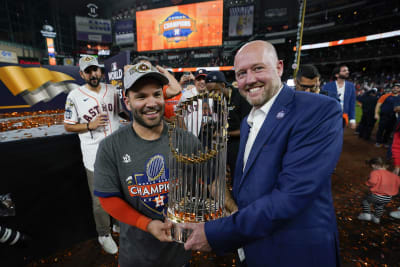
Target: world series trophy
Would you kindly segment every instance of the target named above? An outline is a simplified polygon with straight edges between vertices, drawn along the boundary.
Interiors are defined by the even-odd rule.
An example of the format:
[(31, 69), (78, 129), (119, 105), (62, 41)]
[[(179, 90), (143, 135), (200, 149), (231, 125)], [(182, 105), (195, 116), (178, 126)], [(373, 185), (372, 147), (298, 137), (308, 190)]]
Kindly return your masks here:
[(226, 176), (227, 131), (228, 125), (227, 120), (228, 114), (226, 101), (222, 93), (213, 91), (195, 96), (183, 102), (176, 107), (176, 116), (169, 129), (169, 143), (170, 147), (169, 166), (170, 171), (168, 203), (166, 211), (166, 216), (173, 224), (171, 231), (172, 239), (177, 242), (184, 243), (192, 231), (181, 228), (180, 223), (197, 223), (217, 219), (224, 216)]

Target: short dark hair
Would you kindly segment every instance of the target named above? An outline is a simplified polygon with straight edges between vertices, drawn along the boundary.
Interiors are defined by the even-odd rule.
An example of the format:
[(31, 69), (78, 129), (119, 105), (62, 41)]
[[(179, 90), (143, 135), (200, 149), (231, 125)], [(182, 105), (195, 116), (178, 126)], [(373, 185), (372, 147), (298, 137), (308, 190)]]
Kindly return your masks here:
[(332, 74), (334, 79), (336, 80), (337, 79), (336, 74), (339, 74), (342, 67), (347, 67), (347, 65), (345, 64), (341, 64), (337, 66), (333, 69), (333, 70)]
[(317, 77), (320, 77), (320, 75), (317, 69), (314, 65), (303, 65), (305, 66), (301, 66), (297, 73), (296, 78), (298, 80), (300, 80), (302, 76), (303, 77), (310, 79), (313, 79)]
[(381, 157), (375, 157), (377, 158), (372, 158), (368, 160), (366, 160), (366, 164), (368, 164), (370, 166), (375, 165), (383, 167), (390, 165)]

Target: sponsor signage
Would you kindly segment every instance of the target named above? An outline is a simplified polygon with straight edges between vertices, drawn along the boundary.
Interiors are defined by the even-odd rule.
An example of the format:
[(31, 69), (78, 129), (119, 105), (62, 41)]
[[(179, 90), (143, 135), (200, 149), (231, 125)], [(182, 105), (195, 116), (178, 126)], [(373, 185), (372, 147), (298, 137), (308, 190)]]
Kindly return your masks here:
[(116, 44), (119, 45), (133, 44), (134, 42), (134, 35), (133, 30), (134, 24), (133, 20), (125, 20), (121, 21), (117, 21), (114, 26), (114, 28)]
[(116, 44), (118, 45), (133, 44), (134, 42), (134, 33), (126, 33), (124, 34), (117, 34), (115, 35), (116, 39)]
[(56, 32), (54, 32), (54, 28), (50, 25), (43, 25), (43, 29), (41, 31), (42, 36), (44, 37), (51, 38), (55, 38), (56, 36)]
[(91, 41), (107, 43), (112, 43), (111, 20), (91, 18), (76, 16), (75, 19), (76, 24), (77, 40), (84, 41)]
[(14, 63), (18, 63), (18, 60), (16, 52), (4, 50), (0, 50), (0, 62)]
[(197, 54), (194, 54), (194, 58), (209, 58), (213, 57), (213, 53), (201, 53)]

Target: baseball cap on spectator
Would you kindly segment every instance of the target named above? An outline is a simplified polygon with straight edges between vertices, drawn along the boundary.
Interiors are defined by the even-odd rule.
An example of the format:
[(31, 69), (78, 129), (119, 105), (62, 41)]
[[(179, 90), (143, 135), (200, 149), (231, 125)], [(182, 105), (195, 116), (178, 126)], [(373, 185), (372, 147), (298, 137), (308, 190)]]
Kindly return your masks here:
[(205, 69), (200, 69), (196, 71), (195, 74), (195, 79), (196, 79), (201, 76), (202, 76), (206, 77), (207, 75), (207, 70)]
[(372, 88), (365, 93), (370, 94), (371, 94), (379, 92), (378, 91), (378, 89), (376, 88)]
[(93, 56), (86, 55), (86, 56), (81, 57), (79, 61), (79, 66), (81, 71), (85, 71), (85, 69), (91, 66), (96, 66), (100, 68), (103, 68), (104, 66), (99, 64), (97, 58)]
[(169, 81), (167, 77), (161, 73), (154, 67), (146, 63), (142, 62), (131, 66), (125, 71), (124, 76), (124, 85), (125, 93), (130, 89), (136, 90), (140, 88), (135, 88), (135, 85), (142, 79), (146, 77), (151, 78), (157, 81), (162, 85), (165, 85), (169, 83)]
[(206, 83), (214, 83), (212, 82), (219, 83), (223, 83), (227, 84), (225, 76), (222, 72), (218, 71), (212, 71), (208, 73), (205, 80)]
[(397, 86), (400, 87), (400, 83), (394, 83), (393, 87)]

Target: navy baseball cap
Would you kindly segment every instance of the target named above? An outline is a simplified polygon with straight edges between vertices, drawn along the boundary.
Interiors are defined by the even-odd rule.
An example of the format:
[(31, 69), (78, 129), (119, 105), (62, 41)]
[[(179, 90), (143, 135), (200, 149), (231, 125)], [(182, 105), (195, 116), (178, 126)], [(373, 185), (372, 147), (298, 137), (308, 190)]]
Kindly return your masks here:
[(202, 76), (206, 77), (208, 72), (207, 71), (206, 69), (198, 69), (195, 73), (195, 79), (196, 79), (201, 76)]
[(218, 71), (212, 71), (208, 73), (205, 80), (206, 83), (214, 83), (212, 82), (219, 83), (223, 83), (227, 84), (225, 76), (222, 72)]

